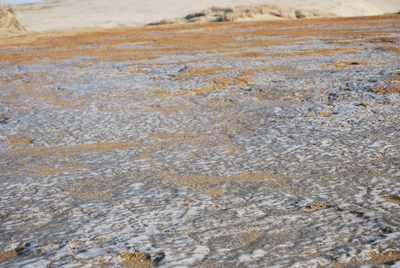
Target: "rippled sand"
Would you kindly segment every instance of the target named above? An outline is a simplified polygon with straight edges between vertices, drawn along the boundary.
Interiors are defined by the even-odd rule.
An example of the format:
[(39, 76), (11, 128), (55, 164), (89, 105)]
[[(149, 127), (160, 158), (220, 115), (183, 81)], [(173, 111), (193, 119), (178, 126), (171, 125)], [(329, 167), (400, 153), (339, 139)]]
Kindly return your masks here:
[(265, 22), (186, 25), (28, 36), (2, 40), (0, 47), (0, 266), (5, 267), (342, 267), (368, 265), (400, 265), (400, 201), (399, 114), (400, 92), (400, 15), (381, 17)]

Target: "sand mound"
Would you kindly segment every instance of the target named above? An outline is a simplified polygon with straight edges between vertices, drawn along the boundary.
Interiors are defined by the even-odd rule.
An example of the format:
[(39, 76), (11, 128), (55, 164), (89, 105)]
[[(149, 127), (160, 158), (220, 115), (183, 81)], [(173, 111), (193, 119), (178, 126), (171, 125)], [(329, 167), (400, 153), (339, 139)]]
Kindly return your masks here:
[(185, 23), (208, 22), (236, 21), (274, 19), (289, 19), (312, 18), (334, 17), (336, 14), (309, 9), (297, 9), (293, 7), (287, 7), (275, 5), (264, 4), (262, 5), (254, 5), (238, 6), (230, 8), (213, 7), (197, 13), (193, 13), (181, 18), (177, 18), (173, 20), (169, 20), (165, 19), (160, 21), (148, 24), (149, 25), (171, 24), (176, 23)]
[(18, 21), (15, 17), (14, 13), (15, 13), (14, 9), (9, 5), (6, 5), (1, 2), (0, 3), (0, 36), (10, 35), (20, 33), (25, 31), (25, 29)]
[(338, 17), (367, 16), (378, 15), (395, 12), (400, 7), (399, 3), (387, 0), (382, 3), (372, 0), (341, 0), (330, 3), (324, 2), (319, 5), (312, 3), (307, 3), (301, 4), (294, 2), (286, 2), (279, 5), (271, 4), (262, 4), (244, 5), (232, 7), (212, 7), (196, 13), (192, 13), (184, 17), (173, 19), (166, 19), (148, 24), (149, 25), (171, 24), (178, 23), (212, 22), (233, 21), (260, 20), (315, 18)]

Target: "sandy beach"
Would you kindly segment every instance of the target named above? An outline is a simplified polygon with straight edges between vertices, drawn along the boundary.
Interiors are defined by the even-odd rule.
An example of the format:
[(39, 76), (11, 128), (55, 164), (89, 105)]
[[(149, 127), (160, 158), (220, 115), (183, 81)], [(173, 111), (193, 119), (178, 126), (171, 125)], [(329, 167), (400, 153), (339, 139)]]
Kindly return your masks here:
[[(237, 20), (270, 20), (296, 18), (296, 12), (303, 17), (328, 17), (337, 16), (342, 17), (378, 15), (400, 11), (400, 1), (396, 0), (338, 0), (326, 1), (305, 0), (301, 1), (289, 0), (276, 1), (272, 0), (255, 0), (249, 1), (227, 0), (218, 1), (218, 4), (210, 0), (197, 1), (189, 0), (180, 0), (176, 1), (158, 0), (141, 1), (135, 0), (119, 0), (118, 3), (106, 0), (88, 0), (84, 1), (72, 0), (45, 0), (40, 2), (20, 5), (15, 5), (17, 18), (27, 30), (36, 32), (93, 28), (107, 28), (141, 26), (162, 20), (171, 21), (182, 18), (193, 13), (198, 13), (216, 6), (225, 9), (240, 6), (250, 8), (250, 12), (240, 12)], [(207, 21), (215, 19), (214, 13), (202, 20)], [(265, 8), (261, 13), (257, 11), (261, 6)]]

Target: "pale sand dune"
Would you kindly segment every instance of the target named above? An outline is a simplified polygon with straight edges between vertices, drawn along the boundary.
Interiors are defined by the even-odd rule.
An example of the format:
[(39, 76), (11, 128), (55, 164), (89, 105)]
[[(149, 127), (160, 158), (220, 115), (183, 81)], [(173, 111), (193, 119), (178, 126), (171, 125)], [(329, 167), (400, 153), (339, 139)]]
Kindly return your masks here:
[[(132, 0), (119, 0), (117, 4), (111, 1), (103, 0), (88, 0), (84, 1), (72, 0), (46, 0), (36, 3), (17, 5), (17, 18), (28, 31), (48, 31), (91, 28), (108, 28), (132, 26), (141, 26), (163, 20), (168, 22), (185, 21), (183, 18), (189, 14), (203, 11), (215, 6), (215, 1), (207, 0), (201, 1), (179, 0), (172, 1), (162, 0), (150, 0), (146, 1)], [(360, 16), (377, 15), (396, 12), (400, 11), (400, 0), (324, 0), (319, 1), (313, 0), (298, 1), (294, 0), (283, 0), (279, 1), (267, 0), (242, 1), (236, 0), (220, 0), (217, 5), (224, 8), (264, 5), (275, 5), (279, 3), (278, 8), (252, 14), (244, 13), (235, 13), (229, 20), (261, 20), (291, 18), (296, 18), (296, 11), (303, 17), (346, 16)], [(198, 21), (215, 21), (215, 16), (211, 15)]]
[(0, 1), (0, 36), (6, 36), (22, 32), (25, 30), (23, 26), (16, 20), (14, 14), (14, 10), (11, 6), (3, 4), (1, 0)]

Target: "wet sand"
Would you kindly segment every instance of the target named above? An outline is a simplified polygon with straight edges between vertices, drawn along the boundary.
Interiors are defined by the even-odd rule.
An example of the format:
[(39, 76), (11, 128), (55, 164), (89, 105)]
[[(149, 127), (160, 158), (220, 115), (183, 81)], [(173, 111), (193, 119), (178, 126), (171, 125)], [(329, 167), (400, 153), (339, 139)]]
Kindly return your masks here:
[(400, 15), (360, 18), (158, 26), (154, 27), (38, 34), (0, 40), (0, 266), (5, 267), (252, 267), (343, 267), (367, 265), (400, 266), (399, 197), (400, 192), (399, 141), (400, 67), (399, 63)]

